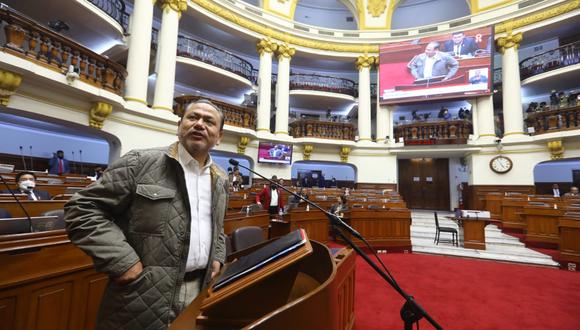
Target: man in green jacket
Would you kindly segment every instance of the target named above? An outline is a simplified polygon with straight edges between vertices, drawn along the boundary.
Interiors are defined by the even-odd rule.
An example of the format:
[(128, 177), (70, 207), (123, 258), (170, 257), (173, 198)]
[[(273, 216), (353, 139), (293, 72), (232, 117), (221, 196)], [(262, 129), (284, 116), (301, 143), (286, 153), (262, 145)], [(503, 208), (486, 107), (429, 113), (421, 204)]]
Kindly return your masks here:
[(225, 259), (225, 236), (223, 232), (223, 221), (227, 207), (228, 178), (224, 171), (212, 162), (209, 152), (222, 139), (224, 116), (218, 107), (204, 99), (188, 105), (178, 125), (179, 141), (166, 148), (135, 150), (128, 153), (109, 167), (100, 180), (78, 193), (65, 205), (67, 230), (71, 241), (93, 258), (96, 269), (109, 275), (110, 279), (103, 296), (97, 320), (97, 329), (165, 329), (218, 272)]

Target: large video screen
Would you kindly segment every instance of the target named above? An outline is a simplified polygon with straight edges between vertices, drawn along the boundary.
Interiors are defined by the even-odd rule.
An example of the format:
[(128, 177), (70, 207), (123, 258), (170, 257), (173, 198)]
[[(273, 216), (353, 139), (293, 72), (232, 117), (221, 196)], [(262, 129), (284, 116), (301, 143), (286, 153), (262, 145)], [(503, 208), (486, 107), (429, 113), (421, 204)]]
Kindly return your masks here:
[(263, 163), (268, 163), (283, 164), (290, 165), (292, 158), (292, 145), (278, 143), (264, 142), (260, 142), (258, 150), (258, 162)]
[(493, 61), (493, 26), (449, 33), (401, 42), (384, 44), (380, 48), (379, 81), (380, 104), (397, 104), (427, 100), (454, 98), (491, 94)]

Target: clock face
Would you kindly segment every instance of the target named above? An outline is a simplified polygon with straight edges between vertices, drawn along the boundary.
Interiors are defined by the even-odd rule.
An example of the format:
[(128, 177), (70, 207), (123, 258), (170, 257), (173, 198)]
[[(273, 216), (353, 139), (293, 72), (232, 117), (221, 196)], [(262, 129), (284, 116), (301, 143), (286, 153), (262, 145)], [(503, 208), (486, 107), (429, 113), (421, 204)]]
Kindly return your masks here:
[(513, 164), (510, 158), (503, 156), (498, 156), (493, 158), (490, 162), (490, 167), (494, 172), (499, 173), (501, 174), (506, 173), (511, 170)]

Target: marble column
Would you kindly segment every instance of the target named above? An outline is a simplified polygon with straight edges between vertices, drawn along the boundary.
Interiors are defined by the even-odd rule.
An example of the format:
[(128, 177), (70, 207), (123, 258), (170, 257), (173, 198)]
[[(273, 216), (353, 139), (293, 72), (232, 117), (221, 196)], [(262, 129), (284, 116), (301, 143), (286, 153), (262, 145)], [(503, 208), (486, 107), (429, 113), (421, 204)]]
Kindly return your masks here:
[(366, 55), (359, 56), (356, 61), (356, 66), (359, 72), (358, 93), (359, 91), (358, 102), (358, 131), (359, 141), (371, 141), (371, 103), (370, 80), (370, 70), (372, 66), (376, 61), (376, 57)]
[(188, 9), (186, 0), (158, 0), (159, 4), (162, 10), (162, 21), (158, 39), (157, 57), (158, 61), (157, 66), (155, 92), (153, 105), (153, 109), (167, 110), (173, 112), (173, 104), (175, 80), (176, 62), (179, 20), (182, 12)]
[(278, 63), (278, 67), (276, 105), (277, 105), (275, 135), (288, 135), (289, 100), (289, 89), (290, 67), (290, 61), (296, 50), (286, 44), (282, 44), (277, 47)]
[(500, 37), (497, 41), (498, 49), (502, 55), (502, 82), (504, 130), (504, 136), (505, 140), (518, 139), (518, 135), (524, 135), (524, 122), (521, 95), (521, 85), (519, 68), (518, 49), (519, 45), (522, 40), (522, 33), (512, 34), (511, 32), (505, 37)]
[(277, 49), (278, 45), (270, 39), (262, 39), (257, 44), (257, 50), (260, 56), (258, 82), (258, 94), (257, 117), (257, 132), (261, 131), (270, 132), (271, 103), (272, 67), (272, 54)]
[(493, 99), (493, 94), (488, 96), (483, 96), (477, 97), (475, 104), (475, 112), (474, 117), (478, 118), (477, 119), (477, 133), (479, 141), (485, 141), (489, 140), (491, 142), (495, 141), (496, 138), (494, 122)]
[(127, 64), (127, 77), (125, 83), (125, 100), (129, 103), (136, 103), (147, 106), (147, 93), (149, 70), (149, 66), (151, 43), (151, 39), (153, 16), (153, 8), (156, 0), (135, 0), (131, 20), (129, 46)]

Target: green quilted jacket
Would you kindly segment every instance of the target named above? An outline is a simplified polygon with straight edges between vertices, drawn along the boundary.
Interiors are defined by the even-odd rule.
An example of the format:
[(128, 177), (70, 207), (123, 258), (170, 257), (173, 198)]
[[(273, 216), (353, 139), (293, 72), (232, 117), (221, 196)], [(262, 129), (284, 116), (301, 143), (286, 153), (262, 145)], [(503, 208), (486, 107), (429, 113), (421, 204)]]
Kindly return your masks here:
[[(97, 271), (106, 273), (111, 277), (118, 277), (140, 260), (145, 268), (137, 279), (126, 285), (121, 286), (110, 281), (104, 293), (97, 321), (97, 329), (165, 329), (181, 312), (178, 300), (178, 293), (184, 277), (190, 237), (190, 208), (183, 170), (177, 159), (177, 142), (166, 148), (131, 151), (110, 166), (101, 179), (75, 195), (65, 206), (66, 227), (71, 241), (93, 258)], [(224, 171), (213, 164), (210, 168), (212, 187), (212, 206), (213, 238), (209, 261), (203, 282), (206, 286), (211, 279), (211, 263), (214, 259), (223, 263), (225, 259), (225, 236), (223, 232), (223, 221), (227, 207), (228, 178)]]

